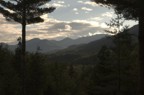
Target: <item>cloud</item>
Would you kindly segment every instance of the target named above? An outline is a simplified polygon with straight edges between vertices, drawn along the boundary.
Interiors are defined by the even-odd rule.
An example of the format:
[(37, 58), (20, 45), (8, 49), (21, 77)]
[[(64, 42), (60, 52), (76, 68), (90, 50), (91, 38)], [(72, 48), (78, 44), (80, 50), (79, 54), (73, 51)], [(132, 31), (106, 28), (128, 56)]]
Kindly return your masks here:
[(20, 24), (19, 24), (15, 22), (10, 21), (12, 22), (10, 22), (6, 21), (4, 17), (1, 15), (0, 16), (0, 25), (1, 23), (0, 29), (1, 27), (0, 32), (0, 42), (10, 42), (16, 40), (20, 35), (20, 33), (21, 29), (17, 29), (17, 27), (21, 27)]
[(83, 1), (79, 0), (79, 1), (76, 2), (80, 3), (85, 3)]
[[(103, 22), (107, 22), (111, 19), (110, 18), (114, 16), (113, 10), (109, 10), (105, 8), (101, 7), (94, 2), (93, 2), (86, 0), (78, 0), (71, 2), (73, 1), (67, 0), (52, 0), (52, 1), (46, 4), (45, 3), (45, 7), (55, 6), (56, 8), (56, 10), (50, 14), (46, 14), (40, 17), (44, 18), (45, 21), (43, 23), (39, 23), (35, 24), (27, 25), (27, 40), (34, 38), (49, 39), (61, 39), (65, 37), (69, 37), (74, 38), (93, 35), (100, 33), (103, 33), (103, 30), (107, 27), (105, 23)], [(0, 30), (0, 42), (7, 42), (16, 41), (16, 40), (20, 35), (21, 37), (21, 25), (15, 22), (10, 22), (6, 21), (2, 15), (0, 15), (0, 25), (1, 23)]]
[[(38, 30), (39, 32), (35, 32), (36, 34), (41, 35), (43, 35), (39, 33), (41, 31), (43, 34), (44, 37), (40, 36), (43, 38), (52, 39), (53, 36), (53, 39), (58, 39), (66, 37), (76, 38), (81, 36), (88, 35), (90, 35), (87, 33), (91, 32), (92, 33), (96, 33), (98, 31), (103, 31), (103, 29), (101, 28), (99, 23), (98, 22), (94, 22), (85, 20), (81, 20), (65, 21), (51, 20), (48, 22), (46, 23), (52, 24), (48, 26), (50, 27), (47, 27), (45, 23), (45, 25), (46, 26), (42, 28)], [(53, 23), (50, 22), (52, 21)], [(54, 22), (55, 21), (57, 22)]]
[(79, 13), (80, 12), (76, 12), (74, 13), (78, 15)]
[(64, 8), (69, 6), (69, 4), (65, 4), (65, 1), (53, 1), (49, 3), (47, 3), (44, 5), (48, 7), (53, 6), (57, 8)]
[(69, 25), (65, 25), (65, 31), (71, 31), (72, 29), (73, 28)]
[(101, 22), (100, 27), (104, 29), (108, 28), (109, 27), (105, 24), (107, 23), (102, 23)]
[(51, 5), (57, 8), (66, 7), (66, 5), (59, 3), (54, 3)]
[[(81, 36), (89, 36), (91, 32), (93, 35), (95, 34), (99, 31), (101, 31), (102, 34), (103, 29), (99, 23), (95, 21), (82, 20), (64, 21), (57, 20), (52, 18), (49, 18), (49, 19), (42, 23), (33, 24), (31, 25), (27, 25), (26, 39), (28, 40), (33, 38), (50, 39), (61, 39), (65, 37), (77, 38)], [(7, 23), (4, 19), (0, 18), (0, 22), (2, 22), (0, 33), (0, 41), (3, 42), (11, 42), (16, 41), (17, 38), (21, 36), (21, 26), (18, 24), (12, 24), (8, 22)]]
[(59, 4), (64, 4), (66, 2), (62, 1), (58, 1)]
[(100, 23), (99, 25), (99, 22), (95, 21), (85, 20), (74, 20), (73, 22), (84, 24), (88, 25), (87, 28), (88, 26), (93, 27), (99, 27)]
[[(45, 22), (41, 23), (34, 24), (28, 25), (27, 26), (26, 39), (28, 40), (33, 38), (50, 39), (61, 39), (65, 37), (78, 38), (76, 37), (85, 36), (89, 36), (91, 32), (93, 35), (96, 34), (99, 30), (102, 33), (104, 25), (95, 20), (94, 21), (86, 19), (84, 20), (80, 20), (64, 21), (59, 20), (52, 18), (50, 18), (47, 14), (42, 16), (41, 17), (45, 19)], [(21, 25), (14, 22), (10, 22), (6, 21), (2, 15), (0, 15), (1, 30), (0, 31), (0, 42), (11, 42), (16, 41), (17, 38), (21, 36)], [(95, 19), (100, 20), (100, 18), (96, 17), (92, 19)], [(76, 9), (73, 10), (77, 10), (77, 7)]]
[(92, 1), (77, 1), (77, 2), (85, 5), (89, 5), (94, 7), (101, 6), (96, 3)]
[(87, 1), (85, 2), (84, 3), (84, 4), (94, 6), (92, 7), (99, 6), (97, 3), (91, 1)]
[(77, 8), (73, 8), (73, 11), (78, 11), (78, 9)]
[(73, 8), (74, 13), (77, 15), (79, 14), (79, 12), (78, 8)]
[(94, 18), (90, 18), (90, 20), (94, 20), (99, 21), (103, 20), (105, 18), (99, 17), (92, 17)]
[(87, 11), (92, 11), (93, 9), (85, 7), (83, 7), (80, 9)]
[(102, 16), (105, 17), (113, 17), (114, 16), (114, 12), (105, 12), (107, 13), (103, 13)]

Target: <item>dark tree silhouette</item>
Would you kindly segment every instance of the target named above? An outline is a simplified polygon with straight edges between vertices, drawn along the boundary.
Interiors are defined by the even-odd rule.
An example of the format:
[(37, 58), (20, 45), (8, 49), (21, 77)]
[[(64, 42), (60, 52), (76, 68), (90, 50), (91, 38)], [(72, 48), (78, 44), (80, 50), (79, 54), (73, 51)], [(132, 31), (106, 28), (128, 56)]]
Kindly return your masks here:
[(123, 16), (125, 19), (138, 20), (139, 20), (139, 38), (138, 36), (139, 42), (139, 56), (140, 72), (140, 95), (144, 95), (144, 18), (143, 7), (143, 3), (139, 1), (142, 1), (140, 0), (92, 0), (90, 1), (96, 2), (96, 3), (105, 5), (107, 7), (111, 7), (118, 11), (119, 14), (123, 14)]
[(21, 62), (22, 62), (21, 65), (21, 74), (22, 72), (21, 76), (23, 80), (23, 88), (22, 95), (26, 95), (25, 90), (25, 59), (26, 43), (26, 25), (29, 24), (42, 22), (45, 20), (40, 17), (40, 16), (46, 13), (50, 13), (54, 11), (55, 7), (51, 7), (47, 8), (43, 5), (47, 3), (52, 0), (0, 0), (0, 13), (2, 13), (5, 18), (9, 21), (13, 20), (21, 24), (22, 26), (22, 38), (21, 55), (21, 59), (22, 57)]
[(45, 13), (49, 13), (53, 12), (55, 8), (53, 7), (46, 8), (43, 6), (41, 6), (45, 4), (50, 1), (52, 0), (10, 0), (4, 1), (6, 0), (1, 0), (0, 3), (3, 6), (0, 6), (0, 13), (1, 13), (5, 16), (6, 20), (10, 21), (13, 20), (21, 24), (22, 26), (22, 55), (25, 56), (26, 44), (26, 25), (29, 24), (42, 22), (45, 20), (40, 17), (40, 16), (44, 14)]

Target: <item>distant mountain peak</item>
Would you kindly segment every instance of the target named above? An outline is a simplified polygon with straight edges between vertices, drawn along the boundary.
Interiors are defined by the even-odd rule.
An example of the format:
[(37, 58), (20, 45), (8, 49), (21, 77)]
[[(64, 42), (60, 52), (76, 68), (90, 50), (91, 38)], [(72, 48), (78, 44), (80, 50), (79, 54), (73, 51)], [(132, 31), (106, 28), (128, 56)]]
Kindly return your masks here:
[(38, 41), (42, 39), (39, 38), (35, 38), (28, 40), (29, 41)]
[(74, 40), (68, 37), (65, 38), (60, 41), (67, 41), (65, 40), (69, 41), (67, 40)]
[(34, 39), (30, 39), (33, 40), (42, 40), (39, 38), (32, 38)]

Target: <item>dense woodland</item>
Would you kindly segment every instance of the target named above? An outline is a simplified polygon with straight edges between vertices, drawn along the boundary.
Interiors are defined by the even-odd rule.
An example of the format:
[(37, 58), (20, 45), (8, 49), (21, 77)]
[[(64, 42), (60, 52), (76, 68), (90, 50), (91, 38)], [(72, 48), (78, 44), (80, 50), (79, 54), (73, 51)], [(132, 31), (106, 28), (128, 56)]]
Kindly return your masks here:
[[(144, 93), (143, 89), (144, 83), (142, 79), (144, 78), (143, 59), (143, 34), (142, 30), (143, 22), (140, 22), (139, 40), (135, 39), (134, 35), (127, 33), (128, 29), (125, 29), (116, 35), (109, 38), (114, 43), (110, 46), (104, 45), (98, 51), (94, 52), (95, 49), (91, 46), (85, 46), (90, 49), (86, 52), (80, 52), (69, 54), (68, 52), (60, 53), (57, 57), (58, 52), (55, 54), (45, 54), (41, 53), (39, 49), (34, 53), (26, 52), (26, 25), (34, 23), (42, 22), (44, 21), (40, 16), (44, 13), (51, 13), (55, 9), (54, 7), (46, 8), (40, 8), (38, 7), (51, 0), (31, 0), (31, 2), (28, 0), (14, 0), (17, 4), (17, 5), (1, 0), (0, 4), (9, 9), (15, 11), (12, 13), (0, 6), (0, 11), (6, 18), (6, 20), (13, 20), (20, 23), (22, 26), (22, 43), (18, 45), (14, 52), (10, 51), (8, 46), (0, 43), (0, 95), (143, 95)], [(105, 5), (108, 7), (112, 7), (118, 15), (121, 14), (126, 19), (131, 19), (138, 20), (138, 16), (143, 21), (143, 13), (139, 13), (138, 9), (138, 4), (136, 0), (121, 0), (117, 2), (114, 0), (91, 0)], [(115, 21), (108, 24), (112, 27), (116, 25), (116, 28), (119, 28), (120, 24), (118, 19), (115, 24)]]
[[(43, 54), (38, 50), (34, 53), (26, 52), (26, 59), (25, 68), (24, 70), (21, 61), (21, 55), (20, 57), (21, 50), (18, 45), (15, 52), (10, 51), (6, 45), (0, 44), (0, 59), (1, 57), (0, 64), (0, 95), (21, 95), (24, 89), (22, 87), (24, 81), (25, 87), (25, 94), (28, 95), (136, 95), (139, 91), (139, 87), (138, 83), (139, 77), (138, 70), (139, 72), (138, 59), (138, 46), (137, 42), (132, 35), (126, 32), (124, 32), (110, 38), (114, 44), (113, 46), (104, 46), (100, 49), (98, 53), (93, 55), (87, 55), (87, 61), (88, 62), (84, 63), (84, 58), (79, 58), (79, 60), (74, 62), (66, 60), (66, 57), (60, 59), (57, 55), (50, 60), (50, 54)], [(65, 56), (69, 56), (69, 59), (74, 59), (78, 57), (76, 57), (65, 53)], [(23, 73), (23, 69), (25, 78), (23, 80)]]

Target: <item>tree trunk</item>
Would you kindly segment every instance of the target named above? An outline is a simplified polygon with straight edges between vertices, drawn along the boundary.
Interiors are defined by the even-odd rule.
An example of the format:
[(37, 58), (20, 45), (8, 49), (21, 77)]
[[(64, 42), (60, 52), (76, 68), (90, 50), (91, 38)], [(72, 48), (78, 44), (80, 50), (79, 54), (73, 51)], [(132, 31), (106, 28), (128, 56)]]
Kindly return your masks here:
[(144, 95), (144, 13), (142, 7), (140, 8), (139, 21), (139, 57), (140, 71), (140, 95)]
[[(25, 3), (23, 5), (22, 20), (22, 56), (25, 56), (26, 46), (26, 10)], [(25, 2), (25, 0), (23, 1)]]
[(21, 59), (22, 59), (21, 62), (21, 68), (22, 78), (21, 76), (22, 80), (22, 95), (26, 95), (25, 92), (25, 48), (26, 50), (25, 46), (26, 48), (25, 42), (26, 44), (25, 39), (26, 30), (25, 32), (26, 25), (22, 25), (22, 46)]
[(22, 19), (22, 50), (21, 55), (22, 59), (21, 66), (22, 80), (22, 95), (26, 95), (26, 92), (25, 87), (26, 89), (25, 84), (25, 62), (26, 64), (25, 59), (26, 45), (26, 13), (25, 0), (22, 2), (24, 2), (23, 6)]
[[(22, 56), (25, 56), (26, 48), (26, 27), (25, 20), (22, 25)], [(24, 18), (23, 17), (23, 19), (24, 19)]]

